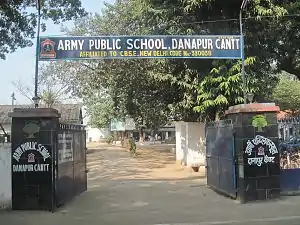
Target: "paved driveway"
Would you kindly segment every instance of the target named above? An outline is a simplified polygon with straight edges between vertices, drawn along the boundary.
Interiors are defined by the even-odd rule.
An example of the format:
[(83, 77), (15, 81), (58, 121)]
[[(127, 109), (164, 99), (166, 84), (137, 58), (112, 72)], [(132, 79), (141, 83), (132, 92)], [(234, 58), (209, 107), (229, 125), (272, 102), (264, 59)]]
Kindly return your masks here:
[(0, 211), (1, 225), (75, 225), (152, 225), (156, 224), (209, 225), (217, 224), (266, 225), (279, 225), (283, 224), (300, 225), (300, 214), (299, 209), (300, 197), (284, 197), (280, 200), (247, 204), (242, 205), (235, 201), (217, 194), (206, 187), (203, 173), (196, 174), (174, 165), (174, 160), (170, 153), (163, 151), (158, 152), (152, 149), (141, 151), (137, 158), (132, 158), (127, 152), (117, 147), (99, 146), (89, 151), (89, 188), (87, 192), (76, 198), (65, 206), (58, 209), (56, 213), (40, 212), (12, 212)]

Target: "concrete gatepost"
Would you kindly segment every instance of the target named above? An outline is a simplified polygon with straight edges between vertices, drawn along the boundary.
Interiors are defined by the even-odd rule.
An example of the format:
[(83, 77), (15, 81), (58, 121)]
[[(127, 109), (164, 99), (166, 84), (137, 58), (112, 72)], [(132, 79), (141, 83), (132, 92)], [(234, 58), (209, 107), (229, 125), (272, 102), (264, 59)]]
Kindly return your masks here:
[(257, 200), (265, 200), (278, 197), (280, 196), (280, 171), (279, 152), (278, 147), (279, 143), (278, 134), (277, 113), (281, 109), (273, 103), (252, 103), (254, 104), (241, 105), (237, 105), (229, 108), (226, 112), (226, 118), (231, 119), (234, 127), (237, 170), (237, 179), (238, 197), (242, 203)]
[(184, 122), (180, 121), (175, 123), (176, 139), (176, 162), (178, 165), (185, 166), (193, 168), (198, 168), (201, 166), (205, 166), (205, 124), (198, 122)]
[(59, 119), (60, 115), (57, 110), (49, 108), (17, 108), (8, 116), (12, 117), (11, 144), (12, 191), (12, 210), (26, 210), (30, 209), (37, 210), (53, 210), (55, 204), (54, 200), (55, 184), (57, 148), (57, 134), (59, 127)]

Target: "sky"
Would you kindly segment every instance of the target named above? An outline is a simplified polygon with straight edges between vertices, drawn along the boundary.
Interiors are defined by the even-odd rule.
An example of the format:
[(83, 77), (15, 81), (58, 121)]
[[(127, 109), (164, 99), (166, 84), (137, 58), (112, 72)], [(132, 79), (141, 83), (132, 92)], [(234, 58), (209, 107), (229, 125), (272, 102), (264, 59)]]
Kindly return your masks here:
[[(32, 47), (22, 49), (18, 49), (16, 52), (6, 55), (6, 60), (0, 60), (0, 65), (2, 78), (1, 81), (0, 100), (0, 104), (12, 104), (11, 96), (14, 91), (16, 100), (14, 104), (25, 104), (30, 103), (30, 100), (18, 92), (17, 88), (13, 85), (13, 81), (22, 81), (22, 83), (34, 88), (35, 59), (35, 51), (36, 47), (35, 43)], [(82, 4), (87, 12), (96, 13), (100, 13), (104, 6), (103, 4), (104, 2), (113, 3), (115, 0), (82, 0)], [(55, 25), (50, 21), (46, 21), (47, 27), (46, 31), (39, 34), (44, 36), (48, 35), (64, 35), (60, 32), (61, 24)], [(72, 28), (73, 22), (69, 22), (67, 26)], [(33, 40), (34, 44), (37, 40)]]

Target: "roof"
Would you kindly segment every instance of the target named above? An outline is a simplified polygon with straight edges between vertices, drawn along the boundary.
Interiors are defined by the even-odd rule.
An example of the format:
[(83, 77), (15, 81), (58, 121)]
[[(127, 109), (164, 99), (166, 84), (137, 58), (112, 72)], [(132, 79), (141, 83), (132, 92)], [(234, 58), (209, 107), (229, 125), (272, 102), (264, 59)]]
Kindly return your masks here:
[[(59, 104), (61, 105), (56, 105), (51, 108), (53, 108), (58, 110), (58, 111), (61, 115), (60, 122), (63, 123), (78, 124), (82, 124), (83, 120), (82, 115), (82, 105), (80, 104)], [(12, 105), (0, 105), (0, 123), (5, 124), (11, 124), (11, 118), (7, 116), (9, 112), (12, 112)], [(34, 105), (15, 105), (14, 108), (34, 108)], [(41, 109), (44, 105), (40, 105)]]
[(299, 113), (294, 113), (290, 110), (286, 110), (282, 111), (281, 110), (278, 114), (277, 112), (277, 120), (281, 120), (289, 118), (292, 118), (299, 117)]
[(281, 111), (277, 113), (277, 118), (278, 120), (286, 118), (288, 114), (288, 112), (282, 111)]

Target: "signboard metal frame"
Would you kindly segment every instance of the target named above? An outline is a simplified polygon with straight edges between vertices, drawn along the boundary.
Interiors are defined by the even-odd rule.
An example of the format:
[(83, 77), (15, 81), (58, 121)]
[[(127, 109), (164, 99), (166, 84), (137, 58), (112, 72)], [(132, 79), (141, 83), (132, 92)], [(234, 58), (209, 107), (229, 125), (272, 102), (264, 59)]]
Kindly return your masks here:
[[(203, 59), (242, 59), (243, 55), (243, 39), (241, 35), (156, 35), (144, 36), (146, 35), (136, 36), (123, 35), (119, 36), (41, 36), (39, 40), (39, 48), (38, 53), (39, 61), (73, 60), (88, 60), (111, 59), (124, 59), (133, 58), (138, 59), (145, 58), (150, 59), (157, 58), (155, 59), (168, 58)], [(215, 48), (211, 49), (173, 49), (170, 47), (170, 43), (166, 46), (164, 46), (168, 49), (145, 49), (140, 51), (146, 51), (152, 52), (157, 51), (182, 51), (182, 55), (176, 56), (166, 55), (168, 56), (142, 56), (138, 55), (134, 56), (120, 56), (120, 51), (135, 51), (139, 52), (140, 50), (135, 48), (128, 50), (129, 49), (115, 50), (117, 49), (109, 50), (105, 49), (97, 50), (81, 49), (83, 50), (64, 50), (64, 56), (59, 57), (58, 55), (63, 53), (55, 50), (55, 47), (60, 40), (75, 40), (110, 39), (119, 39), (123, 40), (134, 39), (156, 39), (165, 40), (165, 43), (172, 41), (174, 39), (209, 39), (213, 40), (218, 39), (234, 39), (239, 40), (238, 49), (226, 49), (216, 50)], [(80, 52), (105, 52), (109, 54), (108, 52), (117, 52), (118, 54), (115, 56), (110, 55), (93, 57), (79, 57)], [(211, 56), (192, 56), (190, 52), (196, 52), (198, 51), (211, 51)], [(47, 52), (45, 50), (45, 46), (48, 47)], [(228, 52), (228, 55), (225, 54)]]

